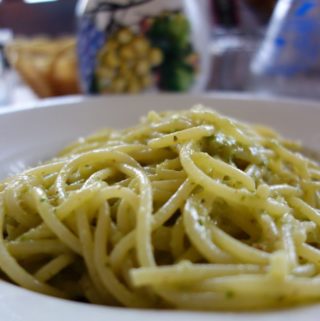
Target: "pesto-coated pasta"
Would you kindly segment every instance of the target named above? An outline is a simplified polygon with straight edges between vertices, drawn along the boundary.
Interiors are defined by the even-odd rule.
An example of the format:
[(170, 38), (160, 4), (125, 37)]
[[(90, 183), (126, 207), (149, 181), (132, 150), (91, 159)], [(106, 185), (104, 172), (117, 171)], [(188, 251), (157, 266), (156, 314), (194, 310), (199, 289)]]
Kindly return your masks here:
[(140, 308), (162, 308), (216, 310), (246, 310), (272, 308), (319, 301), (320, 293), (320, 164), (301, 154), (299, 144), (285, 139), (273, 130), (263, 126), (254, 126), (223, 116), (208, 108), (197, 106), (189, 110), (163, 113), (150, 112), (136, 127), (120, 130), (102, 130), (89, 137), (80, 139), (59, 153), (57, 157), (0, 183), (0, 267), (3, 277), (27, 289), (59, 297), (107, 305)]

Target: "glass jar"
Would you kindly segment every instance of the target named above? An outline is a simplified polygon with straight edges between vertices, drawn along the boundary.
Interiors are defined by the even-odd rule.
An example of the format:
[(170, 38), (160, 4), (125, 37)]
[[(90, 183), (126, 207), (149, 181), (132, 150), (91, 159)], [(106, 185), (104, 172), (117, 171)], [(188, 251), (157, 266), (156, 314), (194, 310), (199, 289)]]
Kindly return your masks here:
[(252, 75), (252, 88), (257, 91), (263, 93), (320, 99), (320, 94), (319, 86), (320, 80), (320, 0), (279, 0), (276, 6), (264, 40), (253, 60), (251, 67)]
[(80, 0), (77, 7), (78, 27), (78, 53), (82, 88), (84, 92), (96, 94), (105, 93), (136, 93), (150, 91), (168, 91), (177, 92), (202, 90), (206, 87), (210, 65), (208, 48), (209, 38), (209, 21), (207, 17), (208, 11), (208, 0), (115, 0), (111, 1), (101, 0)]

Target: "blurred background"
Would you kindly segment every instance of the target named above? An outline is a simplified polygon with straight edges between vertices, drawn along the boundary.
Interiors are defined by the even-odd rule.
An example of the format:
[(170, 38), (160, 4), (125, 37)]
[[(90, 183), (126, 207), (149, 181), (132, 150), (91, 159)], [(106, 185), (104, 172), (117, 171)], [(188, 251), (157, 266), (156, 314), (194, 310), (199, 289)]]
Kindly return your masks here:
[(166, 8), (164, 0), (137, 1), (55, 0), (0, 0), (0, 106), (13, 105), (56, 96), (91, 94), (121, 94), (169, 92), (206, 92), (215, 91), (246, 92), (258, 95), (278, 95), (316, 99), (320, 98), (320, 1), (260, 0), (200, 0), (170, 1)]

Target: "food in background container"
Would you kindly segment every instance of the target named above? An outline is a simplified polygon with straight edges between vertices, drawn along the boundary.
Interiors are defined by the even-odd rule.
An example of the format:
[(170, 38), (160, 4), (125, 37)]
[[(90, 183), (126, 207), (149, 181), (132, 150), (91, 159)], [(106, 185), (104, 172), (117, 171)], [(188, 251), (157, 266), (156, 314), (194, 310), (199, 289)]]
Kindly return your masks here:
[(152, 44), (160, 49), (164, 56), (163, 63), (158, 67), (159, 77), (159, 87), (164, 90), (175, 91), (184, 91), (189, 89), (193, 84), (198, 65), (198, 56), (193, 47), (190, 41), (190, 25), (185, 15), (178, 11), (179, 12), (164, 12), (158, 16), (153, 18), (149, 23), (147, 29), (147, 34)]
[(64, 95), (68, 94), (79, 93), (78, 65), (76, 52), (75, 47), (75, 43), (74, 43), (60, 51), (53, 63), (51, 71), (51, 81), (52, 85), (55, 95)]
[(79, 93), (78, 76), (77, 57), (75, 49), (76, 45), (74, 37), (67, 37), (56, 39), (42, 38), (41, 37), (30, 39), (17, 39), (6, 46), (6, 54), (10, 63), (17, 71), (25, 81), (39, 97), (48, 97)]
[[(189, 16), (185, 7), (187, 2), (178, 0), (169, 1), (149, 0), (105, 1), (81, 0), (78, 6), (79, 27), (78, 32), (78, 49), (82, 87), (86, 93), (135, 93), (155, 89), (169, 91), (188, 91), (196, 84), (198, 76), (204, 68), (199, 68), (202, 62), (198, 54), (199, 48), (195, 46), (192, 36), (192, 25), (189, 20)], [(203, 27), (200, 32), (201, 21), (196, 2), (188, 0), (188, 6), (193, 2), (192, 13), (197, 20), (199, 32), (205, 35), (207, 30)]]
[(153, 83), (153, 69), (161, 64), (163, 60), (163, 54), (160, 49), (152, 46), (148, 38), (142, 34), (136, 33), (128, 27), (120, 27), (117, 31), (113, 33), (98, 54), (96, 75), (97, 89), (99, 92), (114, 93), (124, 93), (122, 92), (135, 93), (141, 91), (150, 87)]

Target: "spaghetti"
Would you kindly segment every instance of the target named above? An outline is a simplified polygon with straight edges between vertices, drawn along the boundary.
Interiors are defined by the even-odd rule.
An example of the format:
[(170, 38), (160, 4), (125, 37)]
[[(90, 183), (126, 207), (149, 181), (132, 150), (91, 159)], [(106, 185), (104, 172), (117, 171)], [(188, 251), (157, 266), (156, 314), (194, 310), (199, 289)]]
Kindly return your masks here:
[(27, 289), (59, 297), (109, 305), (142, 308), (166, 308), (216, 310), (244, 310), (270, 308), (316, 301), (320, 298), (320, 165), (301, 153), (299, 144), (285, 139), (269, 128), (250, 125), (225, 117), (210, 109), (197, 106), (187, 111), (159, 113), (151, 112), (136, 127), (122, 130), (103, 130), (86, 138), (82, 138), (62, 151), (56, 158), (3, 181), (0, 185), (0, 268), (4, 277)]

